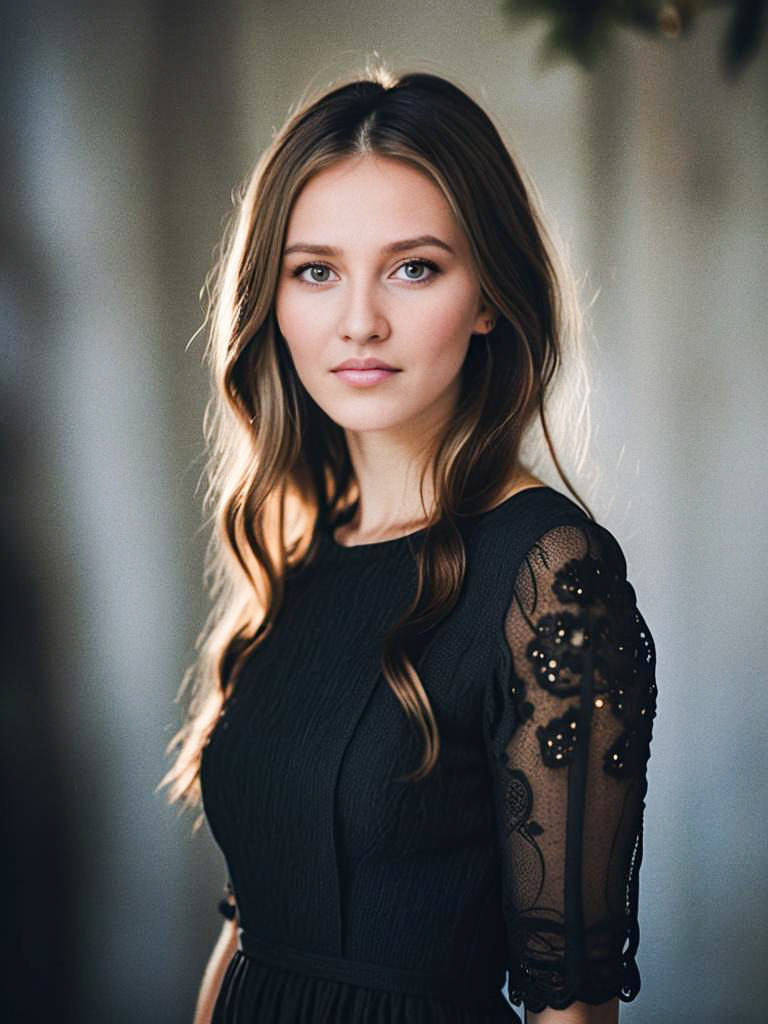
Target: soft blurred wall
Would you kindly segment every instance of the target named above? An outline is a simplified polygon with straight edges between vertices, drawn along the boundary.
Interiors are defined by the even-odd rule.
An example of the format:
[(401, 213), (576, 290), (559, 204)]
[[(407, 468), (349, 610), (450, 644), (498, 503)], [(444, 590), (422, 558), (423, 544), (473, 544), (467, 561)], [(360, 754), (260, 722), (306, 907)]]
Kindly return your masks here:
[(0, 546), (4, 566), (3, 822), (13, 858), (5, 877), (4, 1019), (94, 1022), (190, 1022), (202, 971), (222, 922), (216, 911), (225, 864), (206, 829), (191, 835), (192, 815), (179, 816), (154, 789), (167, 766), (162, 750), (180, 722), (174, 696), (207, 609), (202, 580), (202, 413), (206, 395), (198, 296), (237, 186), (303, 89), (359, 68), (377, 51), (395, 70), (434, 70), (473, 91), (500, 125), (597, 298), (591, 312), (595, 373), (593, 454), (604, 476), (591, 508), (620, 539), (658, 654), (659, 713), (654, 728), (640, 888), (640, 997), (621, 1008), (622, 1022), (753, 1024), (765, 1019), (760, 986), (766, 958), (766, 631), (764, 627), (768, 386), (766, 271), (768, 156), (768, 68), (761, 52), (737, 82), (725, 82), (715, 61), (727, 11), (707, 12), (691, 37), (661, 42), (620, 30), (592, 73), (569, 63), (540, 66), (541, 23), (513, 28), (495, 2), (283, 3), (40, 3), (3, 4), (2, 336), (0, 442), (6, 469)]

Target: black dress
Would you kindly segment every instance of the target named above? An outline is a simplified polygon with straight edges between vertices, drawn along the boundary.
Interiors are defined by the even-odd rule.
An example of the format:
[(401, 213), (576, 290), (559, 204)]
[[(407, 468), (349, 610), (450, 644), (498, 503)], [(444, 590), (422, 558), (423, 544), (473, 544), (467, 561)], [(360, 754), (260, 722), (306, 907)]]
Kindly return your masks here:
[(421, 784), (398, 779), (420, 763), (423, 739), (379, 671), (379, 639), (405, 609), (416, 587), (415, 552), (426, 532), (355, 547), (341, 546), (328, 528), (320, 532), (316, 561), (292, 571), (274, 631), (248, 663), (202, 754), (201, 781), (205, 818), (224, 855), (237, 910), (238, 946), (226, 970), (213, 1015), (213, 1024), (475, 1024), (521, 1020), (502, 992), (509, 971), (508, 999), (531, 1010), (636, 997), (641, 984), (635, 957), (638, 945), (638, 881), (652, 724), (656, 711), (655, 651), (616, 539), (566, 496), (545, 485), (521, 490), (489, 512), (460, 521), (467, 554), (465, 582), (451, 614), (428, 633), (414, 661), (437, 721), (441, 744), (437, 769)]

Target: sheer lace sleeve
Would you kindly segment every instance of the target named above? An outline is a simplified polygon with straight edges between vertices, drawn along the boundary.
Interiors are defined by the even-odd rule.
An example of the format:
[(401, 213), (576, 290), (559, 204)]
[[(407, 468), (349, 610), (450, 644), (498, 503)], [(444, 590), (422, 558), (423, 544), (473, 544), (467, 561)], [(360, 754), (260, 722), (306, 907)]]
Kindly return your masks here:
[(624, 556), (612, 533), (590, 520), (583, 525), (560, 525), (548, 531), (532, 546), (516, 575), (500, 641), (497, 669), (489, 685), (485, 707), (485, 733), (495, 799), (507, 940), (510, 1001), (536, 1013), (548, 1007), (563, 1009), (575, 1001), (598, 1005), (618, 995), (625, 1003), (635, 998), (641, 986), (635, 956), (638, 945), (638, 872), (641, 863), (647, 763), (656, 708), (655, 646), (627, 578)]

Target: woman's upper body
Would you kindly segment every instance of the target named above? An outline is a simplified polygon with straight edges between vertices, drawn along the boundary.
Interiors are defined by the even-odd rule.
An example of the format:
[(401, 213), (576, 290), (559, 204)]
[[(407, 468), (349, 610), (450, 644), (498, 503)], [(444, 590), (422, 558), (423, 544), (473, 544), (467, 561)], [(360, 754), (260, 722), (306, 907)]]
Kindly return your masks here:
[(638, 886), (647, 762), (655, 704), (654, 649), (615, 538), (562, 493), (542, 485), (522, 490), (462, 526), (468, 557), (464, 588), (450, 615), (423, 637), (416, 665), (442, 734), (441, 756), (434, 774), (418, 783), (398, 781), (418, 762), (419, 737), (378, 671), (379, 639), (413, 594), (416, 550), (425, 531), (378, 543), (342, 546), (332, 532), (320, 531), (316, 560), (290, 577), (282, 611), (268, 640), (253, 653), (204, 751), (201, 778), (207, 820), (226, 858), (242, 930), (269, 942), (317, 954), (423, 972), (444, 980), (446, 996), (469, 1005), (490, 1005), (509, 971), (509, 998), (533, 1011), (637, 995)]
[[(523, 445), (539, 419), (548, 451), (564, 481), (549, 425), (565, 426), (560, 440), (581, 463), (586, 396), (575, 286), (553, 247), (522, 175), (490, 116), (463, 90), (437, 75), (380, 70), (326, 90), (296, 108), (259, 160), (241, 197), (210, 295), (212, 398), (206, 416), (213, 529), (206, 571), (216, 603), (201, 637), (197, 685), (175, 765), (164, 781), (193, 805), (200, 797), (230, 869), (243, 931), (255, 949), (299, 951), (306, 969), (342, 959), (346, 969), (437, 988), (436, 1006), (395, 1006), (391, 985), (379, 988), (384, 1007), (349, 989), (349, 1021), (477, 1022), (483, 1004), (511, 1019), (497, 1001), (506, 968), (512, 997), (533, 1012), (602, 1003), (637, 994), (637, 881), (646, 762), (654, 707), (653, 648), (615, 539), (568, 497), (539, 483), (500, 499), (519, 475)], [(237, 954), (224, 978), (221, 1021), (243, 1021), (267, 1000), (292, 1020), (291, 995), (254, 971)], [(326, 1021), (334, 993), (314, 987)], [(575, 357), (573, 376), (556, 373)]]

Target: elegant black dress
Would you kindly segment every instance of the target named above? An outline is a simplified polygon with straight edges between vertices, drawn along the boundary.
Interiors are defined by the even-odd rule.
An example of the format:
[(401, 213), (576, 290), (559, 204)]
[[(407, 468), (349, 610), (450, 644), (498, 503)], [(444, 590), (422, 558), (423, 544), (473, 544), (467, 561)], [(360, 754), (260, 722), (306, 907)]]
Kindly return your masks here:
[(414, 662), (438, 723), (441, 746), (437, 769), (421, 784), (399, 780), (422, 759), (422, 738), (379, 671), (379, 639), (406, 608), (416, 587), (415, 553), (425, 530), (392, 540), (345, 548), (328, 527), (319, 530), (315, 561), (292, 570), (274, 631), (248, 662), (202, 753), (201, 784), (206, 820), (224, 856), (237, 913), (238, 946), (226, 970), (213, 1015), (213, 1024), (473, 1024), (521, 1021), (503, 993), (507, 971), (510, 1002), (533, 1011), (638, 995), (638, 886), (652, 721), (656, 712), (655, 649), (615, 538), (566, 496), (545, 485), (521, 490), (487, 513), (460, 520), (467, 556), (465, 583), (450, 615), (424, 636)]

